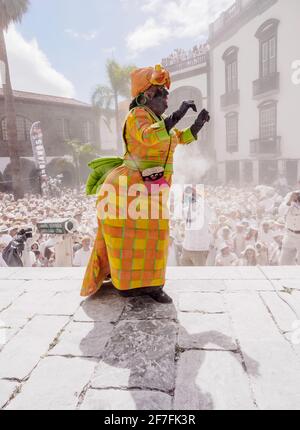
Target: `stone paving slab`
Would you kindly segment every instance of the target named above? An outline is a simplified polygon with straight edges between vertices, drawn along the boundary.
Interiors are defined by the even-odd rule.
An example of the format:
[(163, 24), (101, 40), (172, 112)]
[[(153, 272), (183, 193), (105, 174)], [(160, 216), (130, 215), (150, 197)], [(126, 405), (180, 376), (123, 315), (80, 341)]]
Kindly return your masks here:
[(271, 266), (269, 267), (262, 267), (261, 269), (262, 271), (265, 275), (267, 279), (275, 280), (286, 279), (295, 280), (299, 280), (300, 278), (300, 266), (290, 266), (286, 267), (282, 266)]
[[(257, 280), (261, 280), (266, 279), (265, 275), (261, 269), (254, 267), (237, 267), (229, 266), (227, 267), (217, 267), (217, 271), (215, 267), (169, 267), (167, 270), (167, 279), (176, 281), (185, 280), (231, 280), (229, 279), (238, 280), (246, 279)], [(299, 274), (300, 277), (300, 271)]]
[(175, 320), (177, 316), (176, 309), (173, 305), (158, 306), (154, 300), (149, 297), (138, 297), (129, 299), (125, 305), (121, 318), (123, 320)]
[(300, 409), (300, 361), (289, 343), (279, 331), (259, 296), (255, 293), (239, 293), (237, 294), (229, 294), (226, 296), (233, 321), (234, 327), (240, 343), (241, 349), (250, 378), (257, 404), (260, 409), (280, 409)]
[(96, 390), (92, 389), (87, 391), (85, 398), (80, 408), (82, 410), (171, 410), (172, 397), (166, 394), (154, 391), (130, 390)]
[[(0, 268), (0, 280), (4, 280), (4, 281), (8, 280), (11, 275), (12, 277), (14, 273), (18, 273), (19, 271), (19, 269), (17, 268), (13, 268), (8, 267), (4, 268)], [(25, 278), (20, 277), (22, 278), (18, 278), (22, 280)], [(2, 282), (1, 283), (2, 285)]]
[(295, 292), (291, 295), (292, 294), (282, 293), (282, 292), (277, 295), (272, 293), (262, 292), (261, 296), (264, 302), (272, 315), (273, 319), (283, 333), (291, 332), (293, 329), (293, 325), (297, 319), (300, 321), (300, 292)]
[(16, 382), (14, 382), (6, 380), (0, 380), (0, 409), (4, 407), (5, 403), (6, 404), (13, 394), (18, 387), (20, 385)]
[[(173, 298), (173, 305), (161, 305), (148, 298), (124, 299), (107, 285), (91, 298), (85, 300), (79, 295), (84, 269), (58, 268), (42, 270), (0, 268), (0, 409), (84, 409), (122, 410), (219, 409), (300, 409), (300, 321), (290, 308), (300, 314), (300, 267), (275, 268), (169, 268), (166, 290)], [(282, 302), (277, 293), (288, 303)]]
[(205, 293), (192, 292), (188, 293), (184, 293), (180, 294), (179, 298), (178, 307), (179, 311), (184, 312), (195, 312), (205, 314), (210, 314), (225, 313), (225, 308), (223, 298), (221, 294), (209, 293)]
[(52, 317), (42, 316), (37, 316), (27, 324), (25, 328), (18, 333), (12, 340), (5, 345), (0, 355), (0, 378), (13, 378), (21, 380), (27, 377), (37, 364), (42, 356), (47, 353), (50, 345), (57, 335), (67, 322), (67, 318), (59, 316)]
[(33, 270), (29, 267), (23, 267), (23, 268), (8, 270), (11, 268), (5, 268), (3, 274), (7, 271), (8, 275), (1, 275), (5, 277), (0, 279), (31, 280), (82, 280), (84, 276), (85, 269), (80, 267), (78, 268), (74, 267), (54, 268), (43, 268), (38, 267)]
[[(58, 292), (68, 292), (72, 291), (78, 293), (82, 284), (82, 280), (72, 279), (65, 279), (63, 280), (59, 279), (45, 280), (35, 279), (31, 279), (23, 282), (22, 286), (27, 292), (40, 290), (44, 290)], [(17, 281), (9, 281), (12, 282), (19, 282)]]
[(80, 395), (91, 375), (95, 366), (94, 361), (80, 358), (47, 357), (41, 361), (32, 374), (29, 380), (23, 384), (20, 394), (8, 405), (7, 410), (63, 410), (76, 409)]
[(121, 297), (117, 295), (108, 295), (102, 296), (101, 291), (100, 293), (92, 297), (85, 300), (74, 316), (74, 320), (78, 322), (91, 322), (95, 321), (100, 322), (115, 322), (119, 320), (123, 311), (126, 301), (126, 300)]
[(244, 279), (242, 280), (225, 280), (224, 282), (226, 287), (225, 292), (247, 291), (274, 291), (274, 288), (271, 282), (267, 280), (252, 280)]
[(228, 315), (222, 314), (203, 315), (195, 313), (184, 313), (180, 312), (178, 315), (179, 325), (178, 346), (183, 349), (195, 349), (218, 350), (232, 351), (237, 349), (237, 345), (235, 340), (234, 335)]
[(242, 360), (239, 354), (219, 351), (187, 351), (182, 354), (178, 364), (175, 395), (174, 405), (174, 409), (193, 410), (247, 410), (256, 409), (252, 395), (249, 380), (243, 368)]
[(207, 280), (203, 279), (201, 280), (197, 279), (185, 280), (172, 280), (168, 279), (165, 288), (168, 294), (173, 291), (177, 292), (221, 292), (226, 290), (226, 286), (224, 280)]
[(176, 326), (174, 322), (161, 320), (146, 320), (138, 321), (121, 321), (113, 332), (110, 341), (105, 349), (101, 362), (97, 368), (91, 382), (92, 388), (128, 388), (155, 389), (164, 392), (168, 392), (174, 389), (175, 379), (175, 370), (174, 366), (175, 352)]
[(66, 328), (59, 338), (55, 347), (49, 351), (49, 355), (84, 357), (89, 357), (100, 358), (109, 339), (114, 327), (111, 323), (96, 322), (94, 323), (85, 323), (71, 322)]

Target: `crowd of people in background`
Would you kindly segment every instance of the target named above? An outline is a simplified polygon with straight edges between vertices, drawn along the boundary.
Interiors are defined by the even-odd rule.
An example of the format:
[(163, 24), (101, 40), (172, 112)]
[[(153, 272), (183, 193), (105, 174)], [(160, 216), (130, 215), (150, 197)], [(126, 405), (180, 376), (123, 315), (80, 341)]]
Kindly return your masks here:
[(191, 61), (195, 60), (200, 56), (207, 53), (208, 49), (208, 45), (207, 43), (205, 44), (195, 45), (192, 49), (186, 50), (178, 48), (173, 51), (167, 58), (162, 59), (162, 65), (167, 68), (169, 66), (170, 66), (182, 63), (182, 62)]
[[(238, 188), (231, 186), (204, 186), (204, 195), (198, 194), (194, 188), (188, 187), (185, 192), (182, 217), (175, 218), (172, 206), (170, 208), (170, 235), (169, 266), (234, 266), (279, 265), (283, 239), (285, 232), (285, 220), (281, 207), (284, 200), (283, 193), (273, 187), (261, 186), (254, 188)], [(30, 263), (32, 267), (55, 267), (55, 235), (41, 235), (36, 225), (46, 219), (76, 219), (76, 229), (72, 232), (73, 250), (73, 265), (85, 267), (88, 262), (97, 230), (97, 220), (95, 214), (95, 199), (84, 195), (84, 191), (65, 190), (61, 197), (46, 197), (26, 195), (24, 199), (16, 201), (11, 194), (0, 193), (0, 256), (5, 248), (22, 228), (33, 228), (33, 236), (30, 247), (31, 257)], [(0, 265), (5, 266), (5, 262), (0, 258)]]
[[(52, 234), (46, 235), (39, 234), (37, 224), (48, 219), (74, 219), (76, 222), (76, 229), (72, 232), (73, 250), (73, 266), (86, 266), (91, 253), (91, 249), (97, 230), (97, 221), (95, 215), (95, 199), (91, 198), (85, 196), (84, 189), (80, 192), (65, 189), (63, 195), (59, 196), (39, 196), (26, 194), (24, 198), (15, 202), (13, 195), (4, 193), (0, 193), (0, 256), (8, 245), (16, 236), (21, 229), (26, 228), (32, 228), (33, 232), (33, 236), (30, 240), (30, 263), (32, 267), (51, 267), (55, 266), (55, 251), (56, 235)], [(5, 266), (4, 259), (0, 257), (0, 265)]]
[[(185, 201), (185, 217), (181, 219), (171, 219), (171, 240), (169, 256), (169, 265), (176, 266), (257, 266), (280, 265), (281, 252), (286, 229), (284, 205), (286, 200), (281, 192), (275, 188), (264, 186), (259, 186), (255, 188), (238, 188), (227, 186), (220, 186), (214, 187), (206, 186), (204, 195), (198, 194), (191, 188), (189, 192), (190, 196)], [(201, 226), (199, 227), (199, 217), (201, 217)], [(189, 212), (193, 214), (189, 221)]]

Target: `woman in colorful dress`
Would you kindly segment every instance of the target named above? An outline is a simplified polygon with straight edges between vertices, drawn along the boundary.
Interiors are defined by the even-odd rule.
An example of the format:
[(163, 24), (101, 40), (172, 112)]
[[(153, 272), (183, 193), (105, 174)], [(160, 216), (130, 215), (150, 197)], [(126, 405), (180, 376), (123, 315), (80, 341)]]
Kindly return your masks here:
[[(90, 296), (98, 291), (106, 278), (110, 275), (114, 287), (124, 296), (148, 295), (159, 303), (170, 303), (171, 299), (164, 291), (169, 242), (169, 219), (160, 213), (158, 217), (144, 216), (139, 218), (130, 214), (130, 208), (137, 198), (137, 194), (127, 191), (134, 187), (145, 186), (146, 206), (150, 207), (152, 194), (147, 194), (151, 180), (160, 178), (160, 180), (152, 183), (164, 183), (171, 187), (173, 170), (173, 156), (176, 146), (180, 144), (186, 145), (196, 140), (199, 132), (210, 119), (209, 114), (205, 109), (201, 112), (193, 125), (188, 129), (181, 131), (175, 128), (176, 124), (185, 116), (189, 109), (197, 110), (194, 101), (184, 101), (178, 110), (168, 117), (162, 116), (168, 107), (168, 96), (171, 83), (168, 71), (159, 66), (134, 70), (132, 74), (132, 92), (133, 100), (130, 106), (130, 111), (125, 122), (123, 134), (127, 151), (121, 163), (114, 161), (114, 168), (107, 173), (98, 190), (98, 232), (83, 282), (81, 296)], [(103, 207), (115, 206), (109, 216), (103, 216)], [(159, 194), (159, 209), (165, 209), (166, 203)], [(124, 206), (126, 213), (124, 217)]]

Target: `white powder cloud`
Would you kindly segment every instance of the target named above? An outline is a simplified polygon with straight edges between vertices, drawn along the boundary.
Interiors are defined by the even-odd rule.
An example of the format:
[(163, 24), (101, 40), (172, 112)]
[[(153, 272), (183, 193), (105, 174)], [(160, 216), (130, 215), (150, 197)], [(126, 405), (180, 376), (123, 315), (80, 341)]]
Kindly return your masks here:
[(16, 30), (14, 26), (11, 26), (6, 35), (6, 39), (12, 83), (14, 89), (16, 90), (40, 93), (65, 97), (75, 97), (75, 90), (73, 84), (62, 74), (53, 68), (44, 52), (39, 47), (36, 39), (29, 41), (25, 40), (20, 33)]

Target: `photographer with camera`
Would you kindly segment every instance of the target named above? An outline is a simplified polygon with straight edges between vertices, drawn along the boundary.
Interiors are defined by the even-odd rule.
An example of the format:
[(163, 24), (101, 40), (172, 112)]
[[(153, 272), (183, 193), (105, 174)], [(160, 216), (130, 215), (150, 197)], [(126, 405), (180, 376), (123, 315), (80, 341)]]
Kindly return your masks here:
[(283, 266), (300, 264), (300, 190), (295, 192), (288, 194), (285, 200), (282, 204), (279, 209), (279, 216), (285, 217), (286, 223), (286, 230), (283, 241), (281, 257), (280, 258), (280, 265), (284, 265)]
[(13, 239), (4, 250), (2, 254), (3, 259), (7, 266), (12, 267), (32, 267), (34, 263), (34, 259), (31, 258), (33, 253), (30, 248), (31, 244), (29, 239), (32, 239), (32, 228), (20, 230)]

